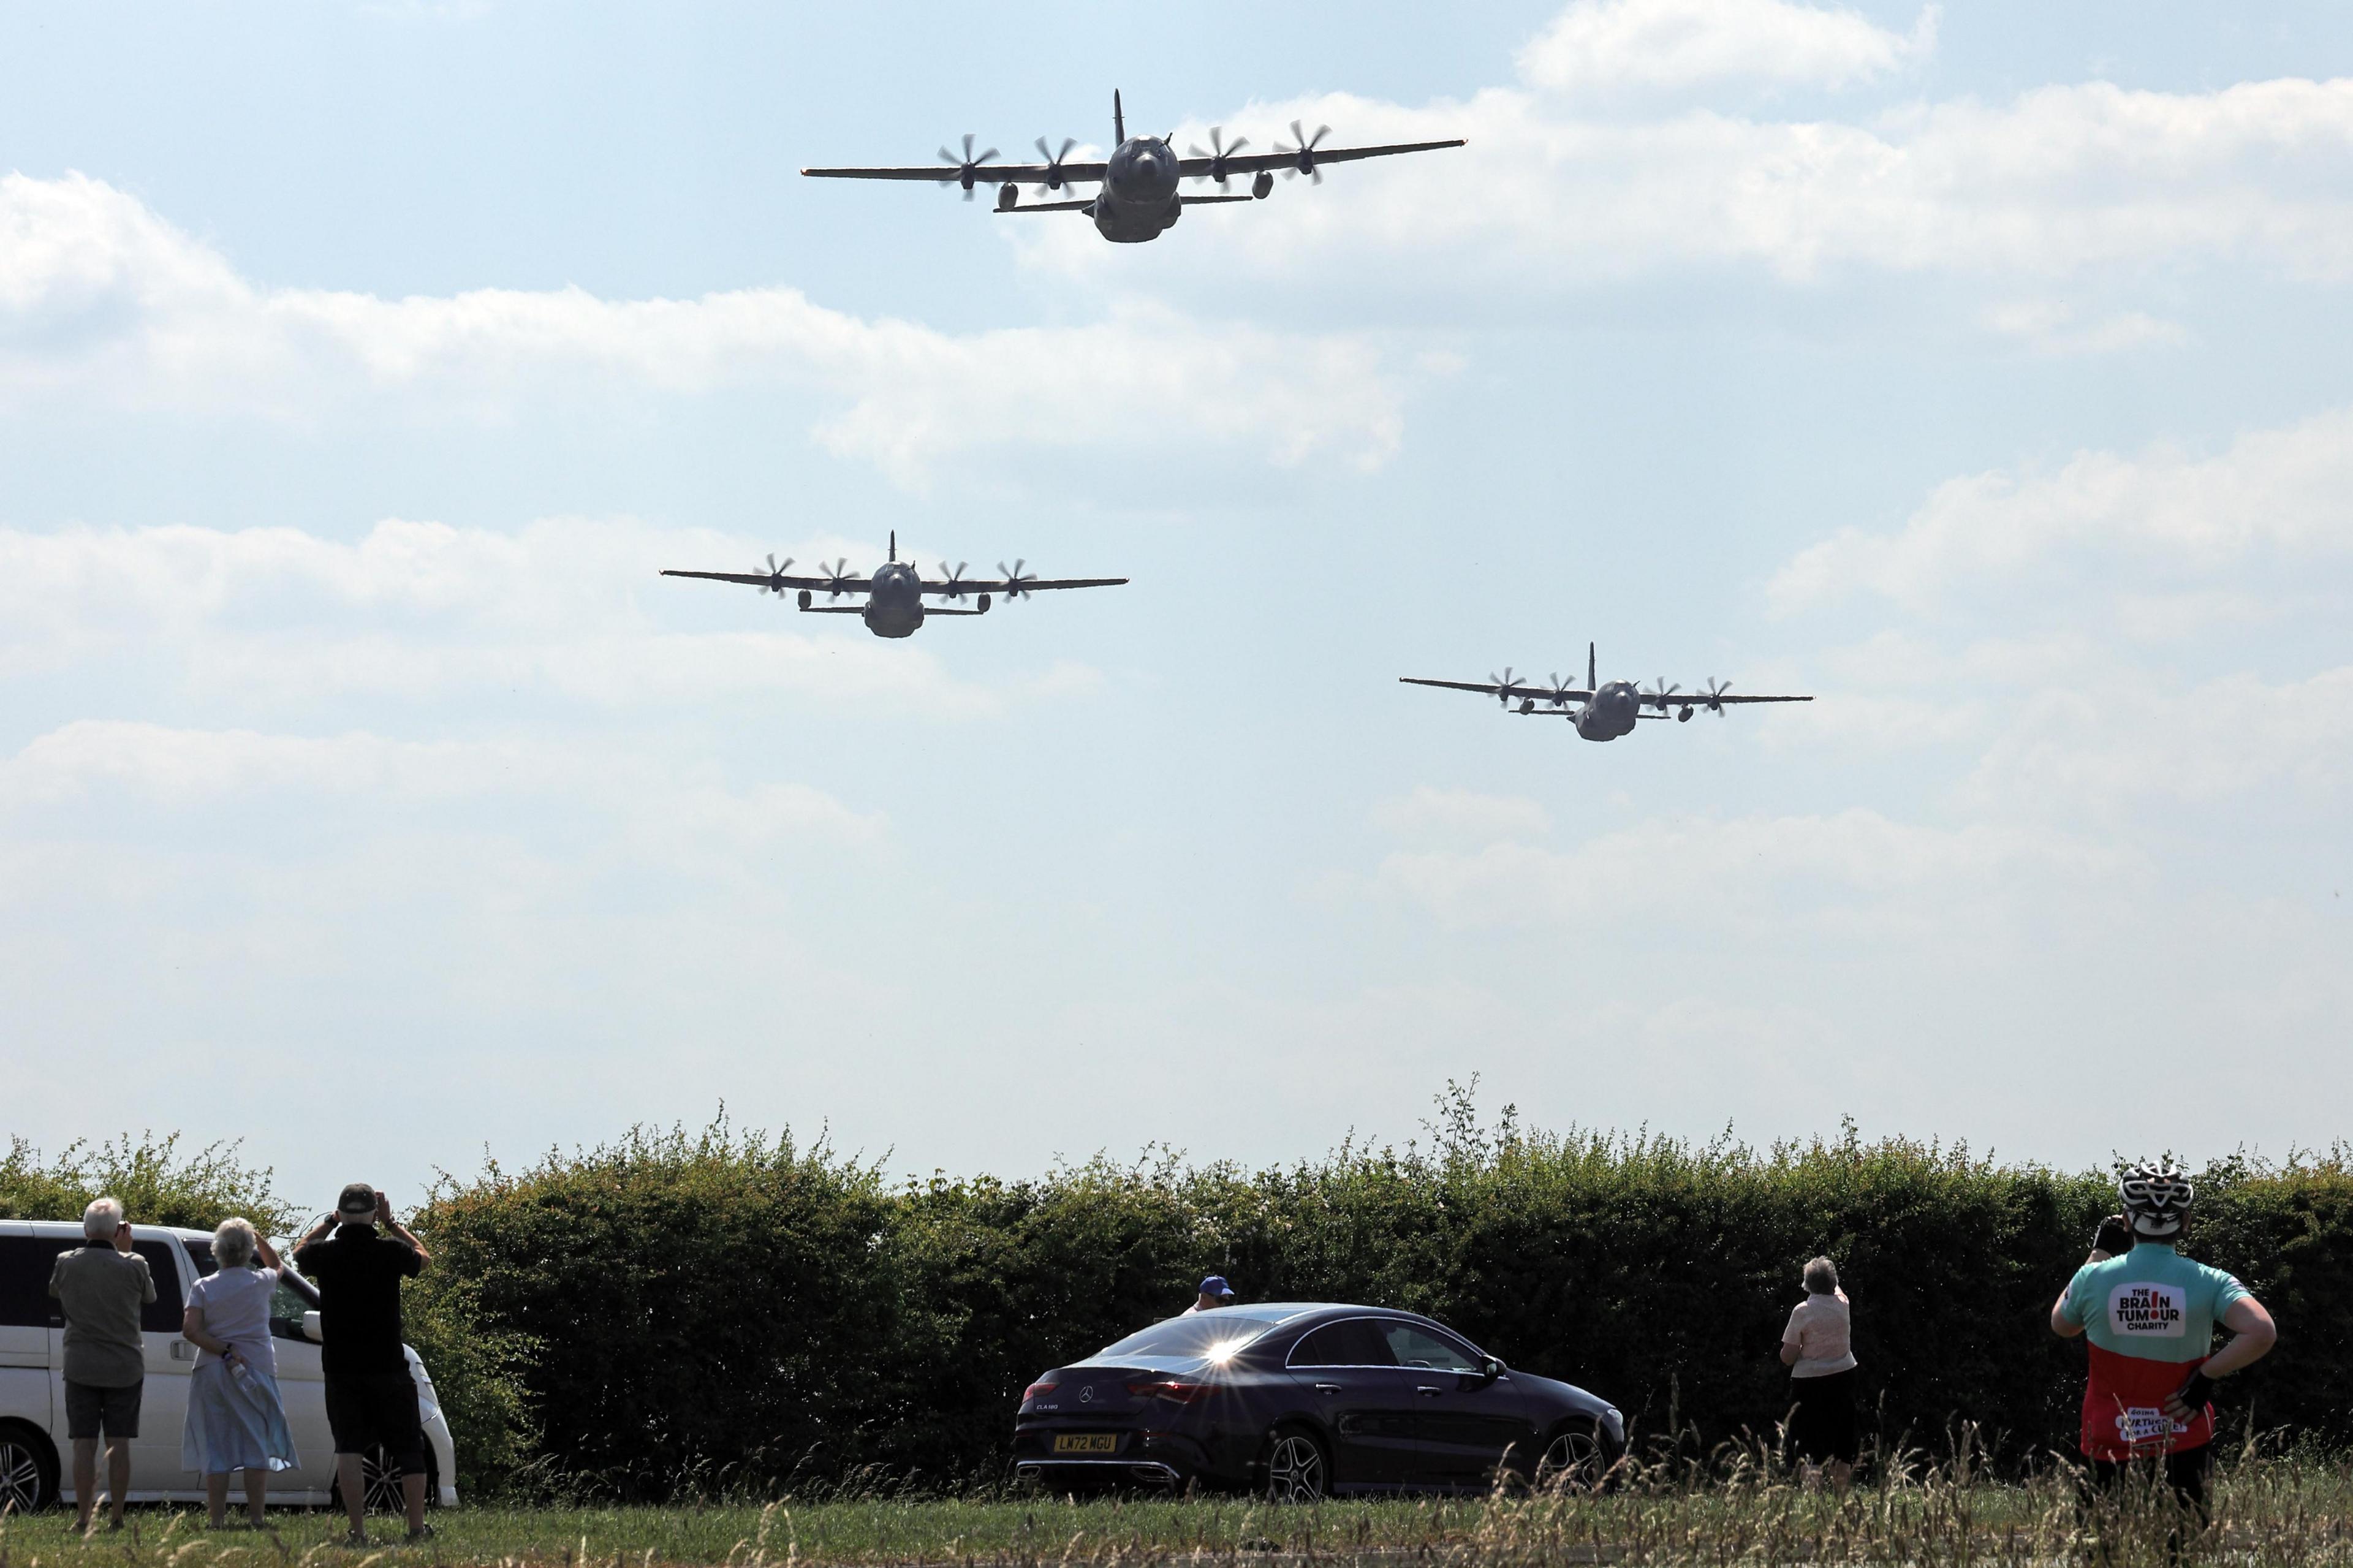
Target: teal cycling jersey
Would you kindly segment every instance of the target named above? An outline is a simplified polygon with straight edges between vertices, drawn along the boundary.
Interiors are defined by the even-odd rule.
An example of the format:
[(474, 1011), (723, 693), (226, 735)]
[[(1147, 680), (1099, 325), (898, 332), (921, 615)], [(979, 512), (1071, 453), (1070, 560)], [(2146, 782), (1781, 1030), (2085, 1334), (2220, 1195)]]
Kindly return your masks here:
[(2192, 1412), (2189, 1422), (2173, 1422), (2163, 1414), (2162, 1404), (2212, 1350), (2215, 1330), (2232, 1304), (2252, 1294), (2232, 1275), (2181, 1257), (2168, 1244), (2144, 1241), (2126, 1254), (2081, 1268), (2071, 1282), (2061, 1314), (2085, 1329), (2091, 1345), (2090, 1375), (2083, 1414), (2081, 1443), (2087, 1457), (2110, 1459), (2194, 1447), (2212, 1440), (2211, 1409)]

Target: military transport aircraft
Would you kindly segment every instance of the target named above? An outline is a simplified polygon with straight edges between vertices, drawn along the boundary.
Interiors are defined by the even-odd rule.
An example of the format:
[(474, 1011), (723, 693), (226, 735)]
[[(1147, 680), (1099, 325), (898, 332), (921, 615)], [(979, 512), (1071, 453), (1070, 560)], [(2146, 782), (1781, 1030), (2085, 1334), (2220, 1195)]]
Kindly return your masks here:
[[(961, 156), (943, 146), (938, 152), (944, 166), (803, 168), (804, 176), (957, 183), (969, 202), (977, 183), (997, 184), (997, 212), (1086, 212), (1103, 238), (1117, 243), (1141, 243), (1155, 238), (1176, 222), (1186, 205), (1262, 200), (1271, 193), (1273, 171), (1322, 183), (1322, 164), (1466, 145), (1462, 139), (1358, 148), (1324, 148), (1320, 144), (1331, 129), (1322, 125), (1311, 137), (1293, 121), (1292, 144), (1276, 142), (1271, 153), (1241, 154), (1247, 138), (1223, 142), (1221, 127), (1210, 130), (1210, 149), (1188, 148), (1189, 156), (1178, 158), (1166, 137), (1127, 136), (1118, 92), (1114, 92), (1114, 149), (1106, 162), (1068, 163), (1075, 140), (1067, 137), (1055, 153), (1041, 136), (1037, 142), (1042, 163), (997, 165), (995, 147), (975, 154), (973, 134), (964, 135)], [(1060, 195), (1076, 185), (1101, 182), (1103, 188), (1092, 198), (1044, 200), (1020, 205), (1019, 185), (1034, 184), (1041, 196)], [(1181, 195), (1178, 182), (1186, 178), (1214, 182), (1217, 195)], [(1253, 175), (1249, 196), (1225, 192), (1233, 175)]]
[(1687, 693), (1659, 677), (1654, 689), (1646, 691), (1625, 680), (1597, 683), (1595, 646), (1589, 643), (1588, 684), (1583, 689), (1567, 686), (1556, 673), (1546, 686), (1515, 685), (1510, 667), (1485, 684), (1419, 678), (1398, 678), (1403, 682), (1495, 695), (1501, 704), (1523, 715), (1564, 717), (1571, 721), (1581, 739), (1604, 742), (1633, 731), (1639, 719), (1664, 719), (1672, 708), (1679, 721), (1688, 721), (1695, 708), (1704, 708), (1722, 717), (1725, 705), (1812, 701), (1812, 696), (1730, 695), (1730, 682), (1710, 679), (1701, 689)]
[[(960, 563), (952, 570), (942, 561), (940, 580), (923, 580), (915, 564), (896, 563), (894, 531), (890, 537), (888, 562), (865, 580), (847, 571), (846, 556), (818, 576), (791, 575), (792, 559), (778, 563), (771, 553), (766, 574), (741, 574), (664, 569), (659, 574), (742, 584), (780, 595), (797, 589), (797, 608), (807, 613), (861, 616), (868, 629), (880, 637), (897, 638), (912, 636), (929, 616), (984, 615), (990, 608), (992, 594), (1017, 600), (1036, 591), (1125, 584), (1128, 578), (1048, 580), (1021, 573), (1026, 561), (1018, 560), (1010, 570), (999, 563), (1000, 580), (978, 580), (963, 577), (967, 563)], [(830, 600), (848, 595), (868, 595), (864, 605), (814, 605), (813, 596), (821, 592)], [(976, 608), (924, 606), (924, 595), (961, 601), (968, 595), (976, 596)]]

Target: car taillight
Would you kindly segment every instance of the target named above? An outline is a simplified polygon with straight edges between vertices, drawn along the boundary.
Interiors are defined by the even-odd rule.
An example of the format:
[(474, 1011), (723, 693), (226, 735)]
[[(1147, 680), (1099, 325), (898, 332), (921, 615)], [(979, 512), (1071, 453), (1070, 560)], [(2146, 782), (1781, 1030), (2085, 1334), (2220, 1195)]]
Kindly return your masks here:
[(1059, 1385), (1052, 1382), (1039, 1382), (1029, 1384), (1024, 1391), (1022, 1399), (1025, 1403), (1050, 1394), (1056, 1390)]
[(1160, 1379), (1145, 1382), (1127, 1384), (1126, 1388), (1130, 1395), (1140, 1398), (1159, 1398), (1181, 1405), (1195, 1403), (1208, 1396), (1212, 1391), (1212, 1384), (1187, 1383), (1172, 1379)]

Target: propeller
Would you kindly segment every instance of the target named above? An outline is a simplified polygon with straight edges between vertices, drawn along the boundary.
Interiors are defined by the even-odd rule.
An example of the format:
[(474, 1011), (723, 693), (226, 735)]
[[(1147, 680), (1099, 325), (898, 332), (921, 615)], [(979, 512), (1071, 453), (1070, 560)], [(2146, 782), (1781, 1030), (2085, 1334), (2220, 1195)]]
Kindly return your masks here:
[(760, 591), (782, 595), (786, 591), (781, 580), (793, 563), (793, 558), (787, 557), (780, 564), (772, 552), (766, 557), (771, 581)]
[(1211, 179), (1221, 187), (1227, 184), (1229, 173), (1225, 166), (1225, 160), (1249, 144), (1247, 138), (1238, 138), (1230, 143), (1221, 143), (1222, 127), (1213, 127), (1209, 134), (1210, 149), (1206, 153), (1197, 145), (1188, 147), (1187, 155), (1194, 158), (1208, 158), (1212, 165), (1205, 174), (1193, 176), (1197, 179)]
[(1671, 685), (1665, 681), (1663, 676), (1655, 679), (1653, 690), (1642, 694), (1644, 704), (1657, 707), (1662, 715), (1671, 705), (1670, 700), (1680, 689), (1679, 683)]
[(952, 572), (944, 560), (940, 564), (940, 569), (946, 584), (945, 597), (961, 600), (965, 591), (962, 585), (962, 576), (968, 563), (960, 562)]
[(1732, 683), (1728, 680), (1721, 681), (1710, 678), (1704, 687), (1704, 695), (1702, 700), (1707, 708), (1720, 717), (1724, 716), (1724, 709), (1720, 700), (1725, 692), (1729, 690)]
[(1571, 700), (1568, 694), (1574, 689), (1556, 672), (1549, 677), (1552, 694), (1549, 700), (1553, 706), (1565, 706)]
[(980, 166), (998, 155), (997, 149), (991, 148), (976, 156), (973, 152), (976, 136), (967, 132), (962, 138), (963, 154), (961, 159), (944, 146), (938, 150), (939, 158), (957, 166), (957, 180), (965, 194), (965, 199), (969, 201), (974, 194), (976, 174)]
[(1031, 595), (1024, 584), (1037, 580), (1038, 574), (1022, 574), (1021, 569), (1027, 561), (1018, 557), (1014, 565), (1009, 571), (1000, 561), (999, 572), (1006, 584), (1006, 596), (1009, 600)]
[(1047, 166), (1047, 174), (1040, 183), (1040, 189), (1048, 191), (1061, 191), (1068, 182), (1061, 172), (1062, 164), (1069, 153), (1077, 144), (1075, 139), (1066, 137), (1059, 153), (1050, 152), (1046, 139), (1040, 136), (1035, 143)]
[(1510, 689), (1514, 683), (1514, 672), (1512, 667), (1507, 665), (1499, 678), (1491, 671), (1491, 681), (1498, 686), (1497, 697), (1501, 705), (1508, 707), (1511, 700)]
[(1330, 132), (1329, 125), (1321, 126), (1312, 138), (1305, 135), (1300, 121), (1295, 120), (1290, 124), (1297, 145), (1287, 145), (1279, 142), (1274, 144), (1274, 152), (1278, 154), (1295, 157), (1294, 164), (1282, 170), (1286, 180), (1303, 173), (1310, 175), (1313, 184), (1321, 184), (1323, 177), (1314, 157), (1314, 149)]
[(850, 590), (856, 579), (846, 572), (847, 561), (846, 557), (839, 559), (832, 568), (825, 570), (828, 580), (828, 594), (829, 598), (838, 596)]

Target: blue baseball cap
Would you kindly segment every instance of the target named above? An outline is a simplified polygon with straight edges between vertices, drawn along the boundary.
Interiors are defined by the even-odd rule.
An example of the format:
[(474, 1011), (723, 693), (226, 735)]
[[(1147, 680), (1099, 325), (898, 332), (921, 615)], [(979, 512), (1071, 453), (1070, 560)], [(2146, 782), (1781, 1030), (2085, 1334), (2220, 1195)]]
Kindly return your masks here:
[(1230, 1299), (1238, 1295), (1223, 1276), (1211, 1276), (1201, 1279), (1198, 1293)]

